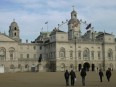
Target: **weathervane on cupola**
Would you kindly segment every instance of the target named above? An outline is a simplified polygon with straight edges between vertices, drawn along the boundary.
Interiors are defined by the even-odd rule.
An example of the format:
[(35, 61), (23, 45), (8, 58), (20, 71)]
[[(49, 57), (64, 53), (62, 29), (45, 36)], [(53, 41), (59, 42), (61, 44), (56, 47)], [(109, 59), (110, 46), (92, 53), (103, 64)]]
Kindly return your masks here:
[(73, 6), (73, 10), (74, 12), (74, 7), (75, 7), (73, 4), (72, 8)]
[(13, 22), (15, 22), (15, 19), (13, 19)]

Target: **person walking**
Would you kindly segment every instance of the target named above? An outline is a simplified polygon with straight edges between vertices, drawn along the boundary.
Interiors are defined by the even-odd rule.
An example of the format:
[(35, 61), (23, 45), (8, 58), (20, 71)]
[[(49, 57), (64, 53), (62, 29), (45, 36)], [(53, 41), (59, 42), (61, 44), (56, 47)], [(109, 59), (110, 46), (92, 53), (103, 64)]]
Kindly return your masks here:
[(70, 73), (71, 81), (71, 86), (74, 86), (75, 82), (76, 75), (74, 71), (72, 69)]
[(98, 66), (97, 68), (97, 74), (98, 72)]
[(80, 73), (80, 74), (82, 78), (82, 85), (85, 86), (85, 83), (86, 71), (83, 67)]
[(66, 86), (69, 86), (69, 75), (70, 75), (67, 69), (64, 74), (64, 75), (66, 82)]
[(112, 74), (111, 73), (111, 69), (109, 67), (107, 71), (106, 72), (106, 76), (109, 83), (110, 79), (110, 78)]
[(102, 77), (104, 76), (102, 70), (100, 68), (99, 73), (100, 80), (102, 83)]

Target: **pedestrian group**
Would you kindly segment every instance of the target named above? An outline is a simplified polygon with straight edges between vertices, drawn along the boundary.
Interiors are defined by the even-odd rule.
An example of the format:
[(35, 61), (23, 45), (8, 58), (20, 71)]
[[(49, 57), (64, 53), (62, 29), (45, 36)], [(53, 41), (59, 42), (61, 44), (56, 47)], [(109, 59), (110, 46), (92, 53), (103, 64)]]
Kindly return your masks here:
[[(72, 70), (69, 72), (67, 69), (64, 74), (64, 75), (66, 82), (66, 86), (70, 86), (69, 85), (69, 77), (71, 81), (70, 82), (71, 82), (71, 86), (74, 86), (76, 79), (77, 79), (76, 76), (75, 72)], [(85, 78), (87, 74), (86, 73), (86, 69), (84, 68), (82, 68), (80, 74), (80, 75), (82, 79), (82, 85), (85, 86)], [(107, 71), (106, 69), (106, 76), (109, 83), (112, 73), (111, 75), (111, 69), (109, 67)], [(102, 69), (99, 69), (99, 72), (100, 82), (104, 81), (102, 79), (104, 75)]]

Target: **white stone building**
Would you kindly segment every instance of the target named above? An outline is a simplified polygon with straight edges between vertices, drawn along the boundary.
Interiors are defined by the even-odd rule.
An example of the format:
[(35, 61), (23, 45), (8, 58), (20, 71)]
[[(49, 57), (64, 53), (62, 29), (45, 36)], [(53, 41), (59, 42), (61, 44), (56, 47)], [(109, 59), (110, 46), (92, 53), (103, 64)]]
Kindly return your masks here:
[[(82, 24), (80, 19), (79, 21), (77, 17), (77, 13), (74, 9), (71, 13), (71, 18), (68, 22), (68, 27), (67, 32), (61, 31), (60, 28), (58, 30), (57, 28), (53, 29), (53, 30), (47, 38), (43, 43), (43, 57), (46, 61), (46, 70), (51, 71), (63, 71), (67, 69), (69, 70), (73, 69), (77, 71), (80, 71), (81, 68), (84, 67), (88, 70), (95, 71), (97, 68), (100, 69), (106, 70), (107, 68), (116, 69), (116, 45), (115, 36), (112, 34), (111, 34), (104, 32), (97, 32), (92, 29), (90, 25), (89, 27), (91, 28), (87, 30), (87, 32), (83, 35), (81, 35), (81, 30), (80, 25)], [(37, 40), (39, 40), (38, 38)]]
[(3, 34), (5, 33), (0, 33), (0, 66), (4, 66), (5, 72), (29, 71), (33, 70), (36, 71), (63, 71), (67, 69), (69, 70), (73, 69), (77, 71), (78, 71), (83, 67), (84, 67), (88, 70), (95, 71), (97, 68), (100, 69), (106, 70), (108, 67), (114, 70), (116, 70), (116, 46), (115, 35), (104, 32), (97, 32), (92, 29), (91, 30), (91, 26), (88, 27), (90, 27), (84, 35), (81, 34), (81, 30), (80, 25), (81, 27), (81, 22), (77, 17), (77, 13), (74, 9), (71, 13), (71, 18), (68, 22), (68, 27), (67, 32), (61, 31), (59, 27), (52, 30), (54, 31), (48, 32), (40, 32), (40, 35), (32, 42), (30, 43), (29, 44), (27, 40), (26, 43), (22, 43), (20, 37), (20, 30), (17, 23), (14, 20), (11, 24), (9, 28), (9, 35)]
[(9, 35), (3, 34), (5, 33), (0, 33), (0, 65), (3, 66), (4, 66), (4, 71), (7, 72), (25, 71), (31, 71), (31, 67), (32, 69), (33, 67), (38, 65), (38, 57), (40, 52), (39, 49), (39, 43), (28, 43), (28, 41), (25, 42), (27, 43), (22, 43), (20, 37), (20, 30), (16, 22), (14, 20), (9, 27)]

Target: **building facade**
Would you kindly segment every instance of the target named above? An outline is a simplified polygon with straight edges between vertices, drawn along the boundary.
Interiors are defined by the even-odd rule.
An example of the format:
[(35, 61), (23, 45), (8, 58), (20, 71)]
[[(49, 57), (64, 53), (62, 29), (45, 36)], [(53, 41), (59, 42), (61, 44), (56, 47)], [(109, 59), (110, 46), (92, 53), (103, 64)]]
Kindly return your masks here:
[(82, 23), (81, 24), (81, 20), (78, 20), (77, 15), (77, 13), (74, 9), (71, 13), (71, 18), (68, 22), (68, 27), (67, 32), (61, 31), (60, 28), (56, 28), (50, 33), (49, 38), (49, 39), (45, 41), (43, 45), (44, 49), (44, 57), (46, 60), (47, 61), (46, 64), (49, 71), (65, 71), (66, 69), (70, 70), (73, 69), (76, 71), (80, 71), (83, 67), (87, 69), (88, 70), (94, 71), (98, 69), (102, 69), (105, 70), (108, 68), (112, 68), (110, 69), (115, 70), (116, 68), (116, 45), (115, 36), (112, 34), (111, 34), (104, 32), (100, 32), (94, 31), (90, 24), (87, 27), (88, 29), (85, 34), (82, 35), (81, 33), (81, 29), (80, 27)]
[(35, 70), (39, 70), (37, 68), (38, 65), (39, 67), (38, 62), (38, 57), (40, 54), (41, 53), (39, 47), (39, 43), (28, 43), (28, 41), (25, 42), (27, 43), (22, 43), (20, 37), (20, 30), (17, 23), (14, 20), (9, 27), (9, 35), (7, 35), (4, 33), (0, 33), (0, 67), (4, 67), (4, 72), (15, 72), (22, 71), (20, 72), (27, 71), (31, 71), (31, 68), (35, 67), (37, 69)]
[(67, 25), (68, 27), (67, 32), (61, 31), (59, 27), (54, 29), (50, 32), (40, 32), (40, 35), (32, 42), (30, 43), (29, 44), (27, 40), (26, 43), (22, 43), (21, 39), (20, 38), (20, 30), (17, 23), (14, 20), (9, 27), (9, 36), (4, 33), (0, 33), (0, 66), (4, 67), (5, 72), (32, 71), (34, 68), (34, 71), (65, 71), (66, 69), (70, 70), (73, 69), (76, 71), (80, 71), (83, 67), (87, 69), (87, 70), (94, 71), (97, 69), (101, 69), (106, 70), (107, 68), (111, 68), (112, 70), (116, 70), (116, 46), (115, 35), (104, 32), (95, 32), (91, 26), (88, 26), (88, 29), (85, 34), (82, 35), (81, 30), (81, 20), (79, 20), (77, 16), (77, 13), (74, 9), (71, 13), (71, 18), (68, 22), (67, 20)]

